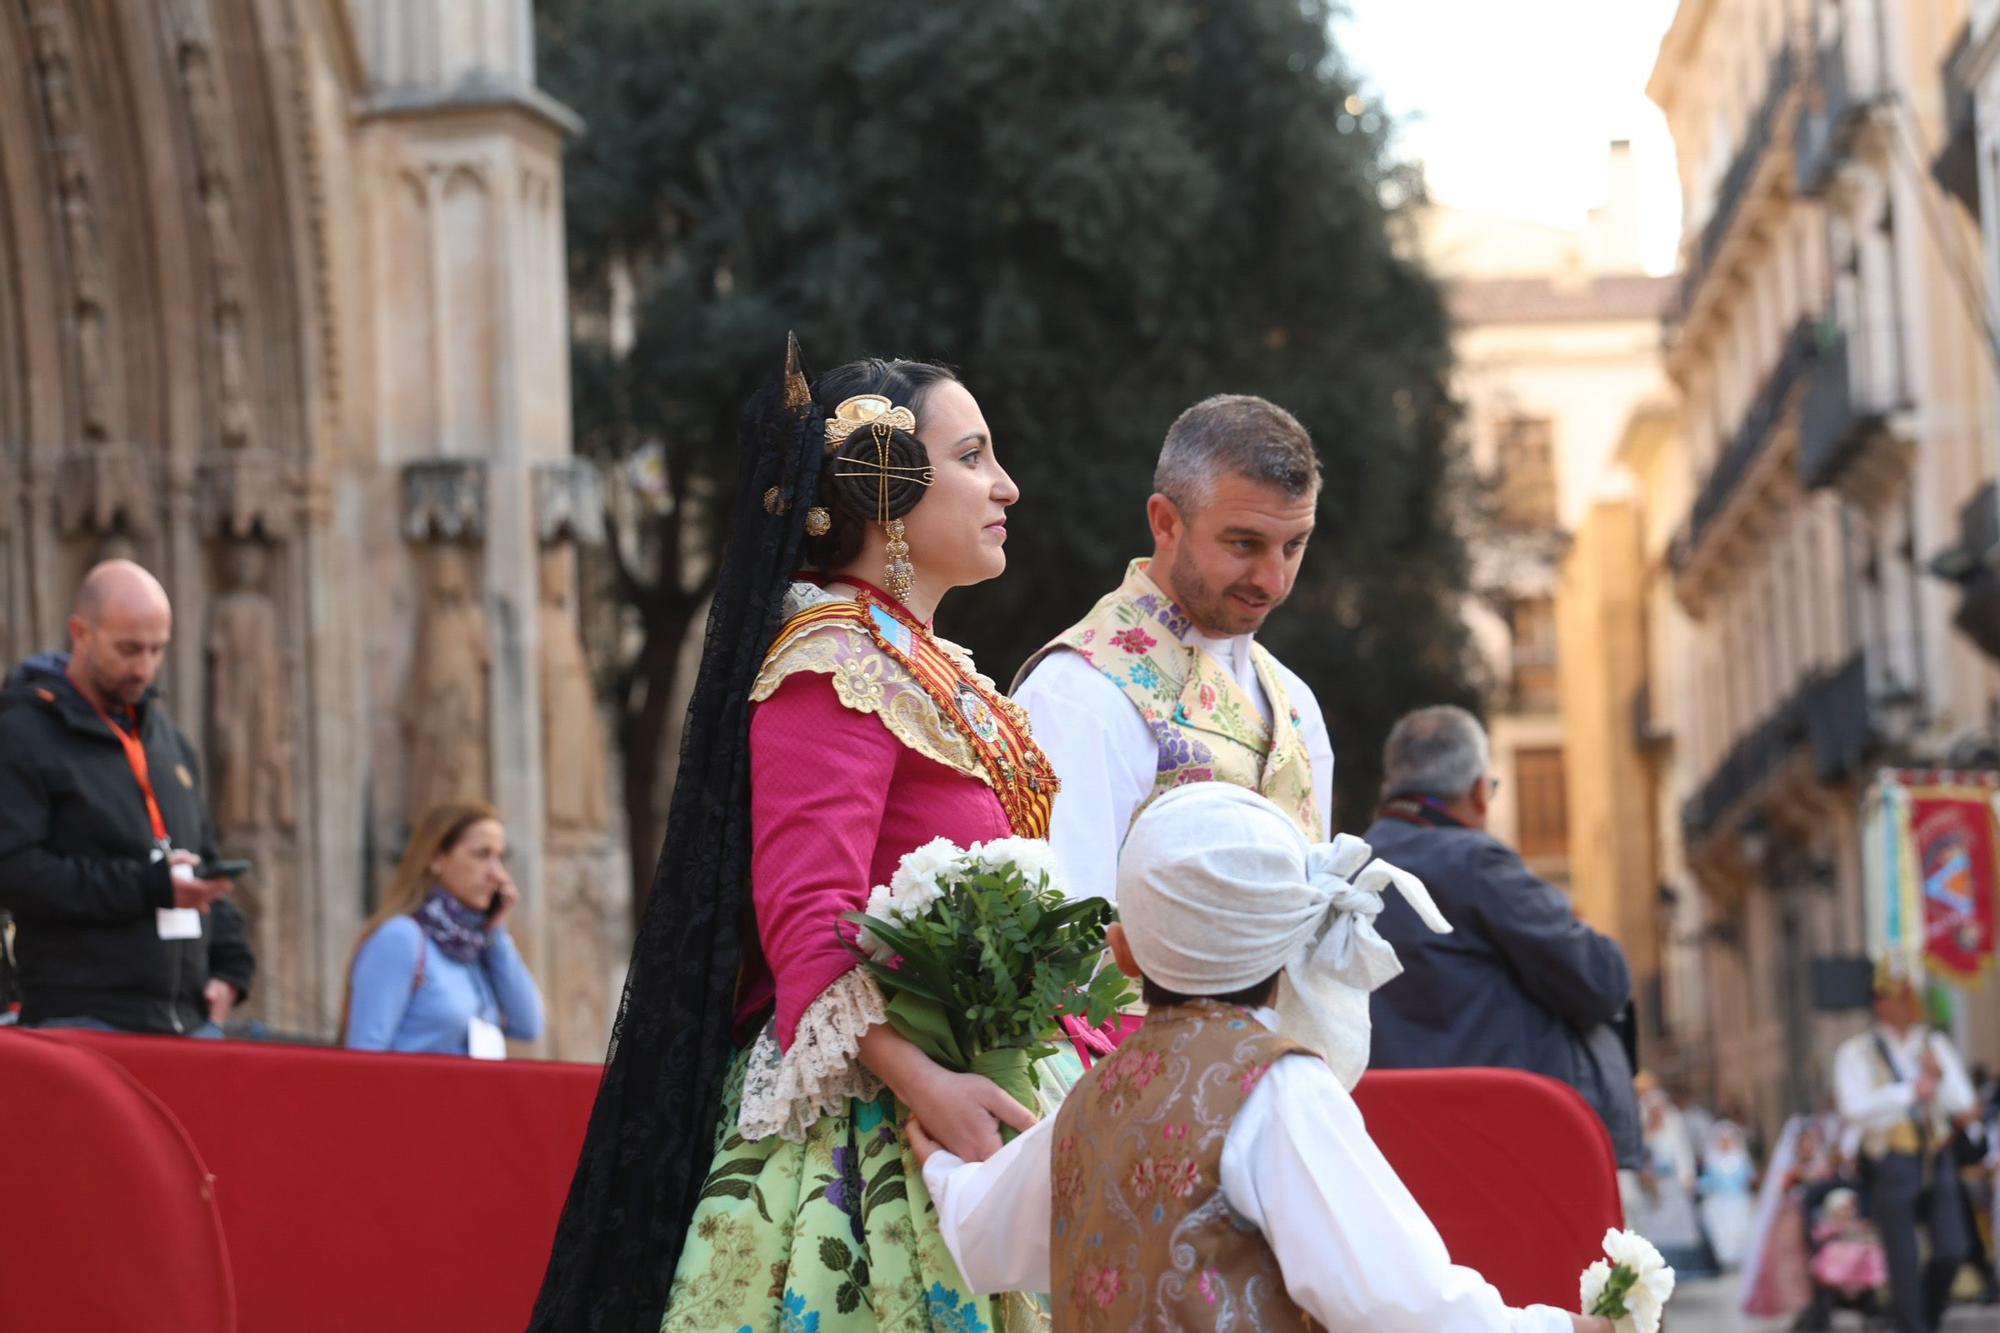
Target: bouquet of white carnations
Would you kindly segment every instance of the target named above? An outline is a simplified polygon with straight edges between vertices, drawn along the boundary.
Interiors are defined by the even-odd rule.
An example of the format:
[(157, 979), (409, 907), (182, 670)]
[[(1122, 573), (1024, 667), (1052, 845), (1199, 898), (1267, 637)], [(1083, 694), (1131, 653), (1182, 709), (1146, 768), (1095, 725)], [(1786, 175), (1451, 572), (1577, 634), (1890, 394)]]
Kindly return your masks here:
[(1658, 1333), (1664, 1306), (1674, 1290), (1675, 1274), (1652, 1244), (1632, 1231), (1607, 1230), (1603, 1242), (1606, 1258), (1592, 1263), (1580, 1277), (1581, 1310), (1584, 1314), (1611, 1318), (1618, 1333)]
[(1054, 1052), (1066, 1015), (1098, 1027), (1131, 998), (1125, 977), (1103, 963), (1106, 930), (1115, 910), (1103, 899), (1067, 900), (1057, 886), (1052, 848), (1043, 840), (1008, 838), (962, 848), (940, 837), (906, 854), (888, 885), (873, 889), (865, 912), (843, 914), (860, 928), (858, 943), (847, 944), (884, 988), (890, 1025), (946, 1069), (983, 1074), (1031, 1109), (1036, 1103), (1034, 1061)]

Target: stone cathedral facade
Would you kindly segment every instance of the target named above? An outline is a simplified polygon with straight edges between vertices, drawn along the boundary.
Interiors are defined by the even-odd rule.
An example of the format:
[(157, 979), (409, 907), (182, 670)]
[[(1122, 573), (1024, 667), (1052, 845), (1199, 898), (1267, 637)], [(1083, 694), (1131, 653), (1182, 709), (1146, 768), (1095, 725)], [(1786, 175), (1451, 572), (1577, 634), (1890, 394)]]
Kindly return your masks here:
[(549, 1004), (542, 1055), (601, 1057), (629, 943), (627, 871), (608, 786), (606, 734), (583, 660), (576, 608), (576, 547), (604, 536), (598, 476), (571, 456), (561, 150), (578, 122), (536, 87), (528, 0), (0, 0), (0, 658), (63, 646), (74, 585), (95, 560), (127, 554), (158, 574), (174, 600), (175, 630), (162, 687), (205, 758), (205, 782), (224, 848), (257, 864), (238, 890), (261, 957), (253, 1013), (276, 1031), (331, 1039), (356, 933), (419, 812), (436, 800), (479, 795), (503, 810), (524, 901), (514, 928)]

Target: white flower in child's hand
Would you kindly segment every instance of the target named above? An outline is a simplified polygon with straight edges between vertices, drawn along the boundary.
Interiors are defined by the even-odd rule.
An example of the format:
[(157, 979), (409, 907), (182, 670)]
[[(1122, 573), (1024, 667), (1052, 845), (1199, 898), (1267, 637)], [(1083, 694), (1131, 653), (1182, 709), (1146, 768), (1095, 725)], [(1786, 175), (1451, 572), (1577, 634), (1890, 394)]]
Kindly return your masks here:
[(1675, 1275), (1652, 1244), (1634, 1232), (1611, 1229), (1604, 1236), (1603, 1246), (1607, 1259), (1594, 1262), (1580, 1277), (1581, 1308), (1585, 1314), (1611, 1317), (1620, 1333), (1659, 1333), (1664, 1305), (1673, 1292)]
[(1659, 1251), (1641, 1235), (1628, 1230), (1608, 1229), (1602, 1243), (1605, 1254), (1613, 1265), (1621, 1265), (1630, 1269), (1640, 1278), (1664, 1271), (1669, 1272)]
[(1580, 1279), (1580, 1310), (1587, 1313), (1591, 1311), (1602, 1295), (1611, 1273), (1610, 1264), (1605, 1260), (1598, 1260), (1589, 1265), (1582, 1273)]
[(1664, 1267), (1640, 1276), (1626, 1295), (1625, 1302), (1631, 1314), (1632, 1326), (1639, 1333), (1657, 1333), (1661, 1326), (1664, 1306), (1673, 1291), (1675, 1278), (1672, 1268)]

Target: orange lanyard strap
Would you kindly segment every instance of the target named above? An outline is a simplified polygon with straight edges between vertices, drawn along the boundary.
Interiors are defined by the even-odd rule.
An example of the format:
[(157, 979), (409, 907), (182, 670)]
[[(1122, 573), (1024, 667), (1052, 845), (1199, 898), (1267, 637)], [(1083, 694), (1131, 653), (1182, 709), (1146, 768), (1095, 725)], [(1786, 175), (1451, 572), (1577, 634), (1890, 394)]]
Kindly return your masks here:
[(149, 776), (147, 756), (141, 740), (138, 736), (127, 732), (114, 721), (106, 711), (92, 703), (100, 717), (119, 740), (144, 799), (155, 840), (162, 847), (170, 846), (170, 837)]

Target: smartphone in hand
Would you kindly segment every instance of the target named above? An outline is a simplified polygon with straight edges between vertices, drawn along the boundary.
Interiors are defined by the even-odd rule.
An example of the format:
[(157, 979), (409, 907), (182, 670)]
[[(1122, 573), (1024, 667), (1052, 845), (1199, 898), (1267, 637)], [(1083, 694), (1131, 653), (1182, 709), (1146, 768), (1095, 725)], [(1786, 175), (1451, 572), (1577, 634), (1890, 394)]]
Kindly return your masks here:
[(205, 861), (194, 867), (193, 874), (197, 879), (239, 878), (249, 873), (252, 868), (252, 862), (245, 859), (220, 859), (213, 861)]

